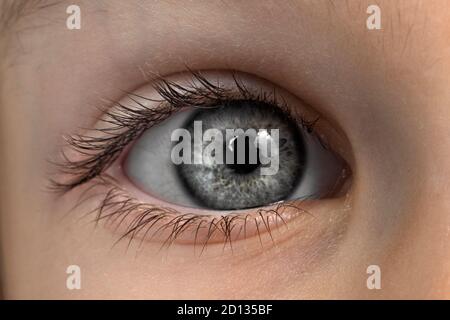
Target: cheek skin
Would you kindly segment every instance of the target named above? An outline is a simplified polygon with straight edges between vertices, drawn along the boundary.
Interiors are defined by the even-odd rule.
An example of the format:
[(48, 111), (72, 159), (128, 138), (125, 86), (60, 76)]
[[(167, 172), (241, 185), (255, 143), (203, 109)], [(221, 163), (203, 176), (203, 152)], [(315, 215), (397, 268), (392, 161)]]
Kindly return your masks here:
[[(328, 270), (323, 270), (322, 266), (331, 262), (347, 225), (349, 206), (339, 199), (339, 204), (335, 203), (310, 209), (310, 214), (303, 215), (289, 224), (289, 230), (273, 231), (275, 246), (266, 235), (262, 237), (262, 247), (259, 239), (233, 242), (233, 251), (219, 244), (209, 246), (201, 256), (194, 254), (193, 246), (173, 244), (167, 251), (158, 252), (160, 243), (146, 243), (138, 250), (139, 241), (134, 242), (129, 246), (127, 239), (111, 247), (117, 236), (101, 226), (94, 230), (90, 223), (87, 229), (84, 221), (68, 217), (62, 231), (60, 221), (52, 224), (53, 241), (64, 236), (68, 239), (79, 239), (74, 242), (60, 242), (59, 246), (54, 248), (51, 255), (59, 261), (63, 261), (67, 251), (71, 251), (70, 258), (89, 270), (89, 281), (100, 284), (95, 289), (69, 293), (63, 288), (59, 291), (52, 291), (50, 296), (67, 295), (88, 298), (99, 297), (138, 298), (238, 298), (291, 298), (312, 295), (316, 284), (310, 280), (324, 276)], [(52, 262), (44, 263), (47, 270), (58, 271)], [(55, 209), (64, 213), (63, 202)], [(122, 290), (132, 283), (133, 290)], [(90, 205), (86, 204), (79, 213), (83, 212)], [(72, 204), (72, 199), (67, 199), (67, 204)], [(96, 243), (95, 249), (89, 244)], [(104, 283), (112, 283), (106, 287)], [(105, 251), (101, 248), (111, 248)]]

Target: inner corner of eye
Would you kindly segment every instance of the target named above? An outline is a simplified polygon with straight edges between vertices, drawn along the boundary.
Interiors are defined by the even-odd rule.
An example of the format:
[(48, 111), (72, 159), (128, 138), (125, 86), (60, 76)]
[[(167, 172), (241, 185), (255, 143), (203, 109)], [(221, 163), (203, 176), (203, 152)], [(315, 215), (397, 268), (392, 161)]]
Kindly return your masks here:
[[(342, 174), (347, 168), (345, 161), (328, 148), (324, 148), (322, 142), (270, 100), (235, 99), (225, 99), (217, 100), (207, 108), (197, 108), (187, 96), (183, 104), (188, 107), (160, 121), (152, 119), (152, 125), (142, 133), (129, 150), (125, 158), (123, 169), (130, 181), (140, 190), (169, 205), (212, 210), (238, 210), (262, 207), (285, 200), (304, 199), (320, 199), (336, 195), (341, 184)], [(158, 109), (154, 110), (153, 116), (158, 120)]]

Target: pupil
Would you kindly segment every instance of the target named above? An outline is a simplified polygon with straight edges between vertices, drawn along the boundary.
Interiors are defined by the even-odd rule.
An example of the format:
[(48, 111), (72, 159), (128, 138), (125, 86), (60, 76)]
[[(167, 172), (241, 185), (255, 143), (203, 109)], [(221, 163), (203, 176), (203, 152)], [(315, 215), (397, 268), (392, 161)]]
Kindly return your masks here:
[[(304, 140), (297, 124), (288, 117), (280, 108), (263, 102), (243, 100), (225, 101), (223, 106), (219, 106), (198, 111), (183, 125), (191, 134), (191, 143), (195, 127), (195, 121), (201, 121), (203, 130), (214, 129), (218, 130), (222, 133), (220, 163), (214, 163), (215, 154), (207, 155), (203, 164), (181, 164), (176, 167), (180, 179), (185, 186), (185, 191), (202, 207), (217, 210), (234, 210), (257, 207), (283, 200), (288, 198), (298, 185), (305, 167), (306, 151)], [(277, 137), (279, 144), (277, 152), (272, 156), (271, 141)], [(276, 169), (273, 174), (263, 174), (263, 167)], [(236, 130), (231, 136), (226, 134), (229, 128)], [(195, 155), (195, 151), (192, 147), (190, 151), (191, 160)], [(265, 155), (263, 151), (264, 145), (271, 154)], [(275, 128), (278, 132), (272, 137), (271, 133)], [(265, 135), (259, 133), (261, 129), (266, 130)], [(204, 147), (210, 144), (204, 142)]]
[[(259, 149), (256, 149), (256, 161), (250, 161), (251, 157), (250, 156), (251, 148), (250, 141), (250, 137), (246, 136), (244, 146), (244, 150), (238, 150), (238, 139), (234, 139), (233, 144), (233, 163), (225, 165), (233, 170), (238, 174), (244, 174), (242, 175), (248, 174), (256, 170), (261, 164), (259, 160)], [(238, 155), (240, 152), (244, 152), (245, 161), (242, 163), (238, 163)]]

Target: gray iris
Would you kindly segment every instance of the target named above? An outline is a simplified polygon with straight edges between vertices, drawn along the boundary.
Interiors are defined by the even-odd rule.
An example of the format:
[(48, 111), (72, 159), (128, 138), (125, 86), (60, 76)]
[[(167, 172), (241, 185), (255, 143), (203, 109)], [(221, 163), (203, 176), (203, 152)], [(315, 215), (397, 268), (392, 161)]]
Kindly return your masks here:
[[(246, 130), (250, 128), (259, 129), (279, 129), (279, 168), (277, 173), (272, 175), (261, 175), (262, 164), (258, 161), (257, 163), (250, 163), (246, 153), (245, 162), (240, 164), (215, 164), (211, 165), (197, 164), (182, 164), (177, 166), (178, 173), (186, 188), (201, 206), (217, 210), (230, 210), (257, 207), (276, 202), (288, 198), (297, 185), (302, 175), (306, 157), (304, 143), (298, 127), (292, 120), (288, 118), (280, 108), (261, 102), (236, 100), (228, 102), (224, 105), (209, 109), (201, 110), (188, 120), (185, 127), (191, 134), (193, 146), (194, 140), (194, 121), (202, 121), (203, 132), (210, 128), (214, 128), (220, 130), (225, 138), (225, 130), (239, 128)], [(230, 151), (229, 145), (233, 146), (233, 141), (224, 141), (224, 154)], [(247, 153), (249, 144), (253, 143), (252, 137), (246, 137), (245, 143)], [(204, 148), (209, 142), (203, 142)], [(231, 155), (236, 159), (236, 155)]]

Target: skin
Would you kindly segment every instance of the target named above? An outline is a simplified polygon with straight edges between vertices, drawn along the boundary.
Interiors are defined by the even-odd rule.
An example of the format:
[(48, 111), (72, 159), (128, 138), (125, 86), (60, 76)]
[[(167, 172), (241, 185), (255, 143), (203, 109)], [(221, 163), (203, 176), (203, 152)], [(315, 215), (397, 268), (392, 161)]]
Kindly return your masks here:
[[(265, 298), (286, 299), (323, 298), (391, 299), (395, 298), (450, 299), (450, 197), (448, 193), (450, 177), (449, 91), (450, 77), (450, 5), (447, 0), (377, 1), (382, 13), (382, 30), (366, 29), (367, 8), (373, 1), (293, 1), (273, 2), (247, 1), (194, 2), (183, 6), (173, 2), (78, 1), (82, 14), (82, 30), (67, 30), (65, 23), (67, 2), (35, 10), (2, 28), (0, 77), (1, 192), (0, 197), (1, 288), (6, 299), (160, 298), (185, 299)], [(144, 242), (140, 250), (135, 243), (127, 250), (126, 242), (112, 246), (118, 235), (101, 225), (96, 228), (81, 218), (83, 207), (66, 214), (76, 201), (79, 191), (63, 196), (48, 192), (45, 187), (54, 168), (48, 160), (59, 153), (63, 144), (62, 135), (77, 133), (80, 127), (93, 127), (101, 113), (96, 107), (106, 98), (117, 101), (123, 97), (123, 90), (131, 91), (152, 80), (152, 74), (170, 75), (184, 71), (187, 65), (194, 70), (234, 69), (263, 78), (306, 101), (347, 136), (353, 176), (348, 194), (343, 198), (315, 202), (309, 209), (317, 219), (302, 217), (293, 221), (288, 235), (280, 235), (275, 246), (257, 246), (254, 239), (240, 241), (234, 253), (214, 247), (201, 257), (194, 255), (191, 246), (174, 245), (169, 252), (156, 253), (156, 243)], [(66, 289), (66, 267), (74, 264), (80, 266), (82, 273), (82, 290)], [(366, 285), (368, 265), (378, 265), (381, 270), (382, 288), (370, 291)]]

